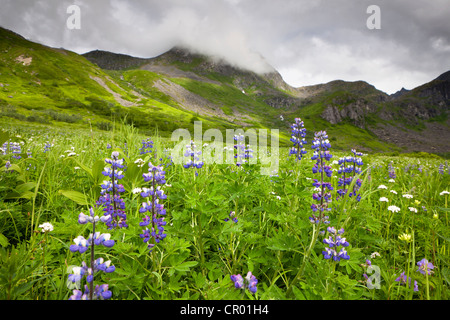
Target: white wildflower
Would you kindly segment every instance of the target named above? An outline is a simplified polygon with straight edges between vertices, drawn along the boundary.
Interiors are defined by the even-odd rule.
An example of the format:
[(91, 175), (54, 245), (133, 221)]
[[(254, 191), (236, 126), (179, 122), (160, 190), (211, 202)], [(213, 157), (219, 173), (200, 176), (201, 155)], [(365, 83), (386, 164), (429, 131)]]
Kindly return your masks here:
[(370, 257), (373, 259), (377, 257), (380, 257), (380, 254), (377, 252), (373, 252)]
[(138, 167), (143, 167), (145, 163), (146, 162), (142, 159), (140, 158), (135, 161), (133, 162), (136, 163)]
[(142, 189), (140, 188), (134, 188), (132, 191), (133, 194), (138, 194), (142, 192)]
[(394, 212), (399, 212), (400, 210), (400, 208), (396, 206), (392, 205), (394, 206), (390, 206), (389, 205), (388, 210)]
[(40, 225), (39, 224), (39, 228), (41, 228), (43, 233), (53, 231), (53, 225), (51, 223), (47, 222), (44, 223)]

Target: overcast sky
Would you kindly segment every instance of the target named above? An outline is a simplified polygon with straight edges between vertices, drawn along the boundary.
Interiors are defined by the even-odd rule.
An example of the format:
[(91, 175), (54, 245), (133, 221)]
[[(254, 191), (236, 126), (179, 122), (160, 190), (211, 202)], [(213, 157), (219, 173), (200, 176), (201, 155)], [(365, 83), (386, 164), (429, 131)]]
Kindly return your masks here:
[[(338, 79), (349, 81), (363, 80), (388, 93), (393, 93), (402, 88), (411, 89), (431, 80), (450, 69), (450, 0), (132, 0), (0, 0), (0, 26), (10, 29), (31, 40), (55, 47), (60, 47), (80, 53), (98, 49), (142, 57), (153, 57), (163, 53), (175, 45), (184, 45), (201, 52), (226, 58), (229, 62), (259, 72), (267, 71), (266, 62), (274, 67), (282, 76), (286, 82), (295, 87), (323, 83)], [(71, 14), (67, 13), (67, 9), (72, 3), (80, 7), (80, 29), (69, 29), (66, 23)], [(368, 29), (367, 22), (374, 12), (366, 13), (369, 5), (377, 5), (380, 9), (380, 29)]]

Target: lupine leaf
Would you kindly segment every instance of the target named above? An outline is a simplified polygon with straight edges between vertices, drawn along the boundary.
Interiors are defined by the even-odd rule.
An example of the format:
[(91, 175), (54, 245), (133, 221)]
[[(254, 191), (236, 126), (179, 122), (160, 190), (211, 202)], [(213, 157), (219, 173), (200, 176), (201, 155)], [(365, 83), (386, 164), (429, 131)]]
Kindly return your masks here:
[(70, 199), (80, 205), (88, 205), (89, 203), (86, 196), (83, 194), (77, 191), (71, 190), (59, 190), (59, 192), (58, 193)]
[(183, 263), (182, 263), (178, 265), (174, 266), (174, 269), (178, 271), (189, 271), (190, 269), (198, 264), (198, 262), (194, 261), (188, 261)]
[(0, 245), (3, 247), (7, 247), (9, 244), (8, 240), (4, 235), (0, 233)]

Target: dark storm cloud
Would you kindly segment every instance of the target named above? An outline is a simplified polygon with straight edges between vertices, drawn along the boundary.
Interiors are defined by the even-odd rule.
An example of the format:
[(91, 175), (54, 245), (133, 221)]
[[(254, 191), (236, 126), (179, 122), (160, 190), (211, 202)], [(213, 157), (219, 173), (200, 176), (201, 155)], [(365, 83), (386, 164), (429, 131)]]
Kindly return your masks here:
[[(433, 79), (450, 68), (450, 8), (448, 0), (380, 0), (376, 1), (336, 0), (331, 1), (311, 0), (137, 0), (133, 1), (113, 0), (75, 0), (71, 1), (51, 0), (40, 1), (22, 0), (0, 0), (0, 25), (13, 30), (31, 40), (57, 47), (62, 47), (79, 53), (99, 49), (145, 57), (157, 56), (175, 45), (181, 44), (201, 52), (224, 58), (237, 65), (259, 72), (270, 72), (267, 62), (280, 72), (285, 80), (293, 86), (309, 85), (340, 79), (349, 81), (364, 80), (389, 93), (395, 92), (403, 86), (410, 89)], [(66, 10), (70, 4), (77, 4), (81, 10), (81, 30), (69, 30), (66, 26), (67, 15)], [(381, 30), (369, 30), (366, 26), (366, 21), (370, 15), (366, 12), (368, 6), (374, 4), (381, 8)]]

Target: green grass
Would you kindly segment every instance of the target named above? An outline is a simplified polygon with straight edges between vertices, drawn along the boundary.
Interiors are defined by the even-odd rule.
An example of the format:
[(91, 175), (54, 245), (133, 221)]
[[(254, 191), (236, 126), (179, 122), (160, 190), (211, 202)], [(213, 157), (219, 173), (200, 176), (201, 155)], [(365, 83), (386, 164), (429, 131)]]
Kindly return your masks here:
[[(448, 197), (439, 194), (449, 188), (450, 177), (444, 160), (434, 155), (417, 153), (403, 156), (367, 155), (362, 157), (364, 163), (359, 203), (354, 197), (337, 198), (339, 174), (335, 170), (330, 178), (325, 178), (333, 187), (329, 216), (331, 226), (345, 229), (344, 235), (350, 244), (346, 249), (351, 259), (334, 262), (323, 258), (324, 242), (309, 221), (314, 190), (312, 179), (320, 179), (320, 174), (312, 174), (311, 150), (299, 164), (288, 156), (288, 148), (279, 149), (279, 168), (277, 177), (260, 174), (262, 162), (238, 168), (234, 165), (206, 164), (196, 172), (171, 163), (163, 150), (174, 147), (174, 142), (157, 134), (143, 135), (134, 127), (118, 123), (109, 131), (90, 130), (30, 123), (26, 126), (13, 119), (8, 123), (2, 122), (1, 141), (22, 142), (22, 158), (17, 160), (9, 153), (0, 156), (0, 292), (1, 299), (67, 300), (73, 291), (67, 287), (68, 265), (80, 265), (83, 260), (88, 261), (89, 254), (72, 253), (68, 249), (78, 235), (88, 236), (92, 226), (77, 224), (78, 212), (86, 212), (98, 199), (101, 181), (107, 179), (100, 172), (115, 149), (128, 161), (122, 182), (126, 191), (120, 196), (125, 200), (128, 228), (108, 230), (100, 223), (95, 230), (110, 234), (116, 243), (112, 248), (96, 247), (95, 255), (110, 260), (116, 269), (112, 274), (98, 273), (94, 278), (95, 284), (108, 283), (114, 300), (126, 299), (255, 300), (289, 299), (304, 300), (448, 300), (449, 296)], [(138, 210), (143, 199), (132, 192), (134, 188), (148, 186), (142, 179), (142, 173), (148, 171), (148, 164), (139, 169), (133, 162), (139, 158), (156, 163), (164, 163), (167, 183), (163, 188), (168, 198), (162, 201), (167, 211), (165, 229), (168, 236), (149, 253), (140, 236), (142, 216)], [(231, 274), (246, 275), (250, 270), (258, 280), (256, 295), (236, 289), (230, 279)], [(380, 289), (368, 289), (363, 273), (371, 274), (364, 265), (368, 258), (380, 272)], [(436, 267), (428, 278), (417, 272), (417, 262), (426, 257)], [(413, 291), (395, 281), (402, 271), (418, 283), (418, 292)], [(340, 167), (332, 161), (351, 154), (349, 150), (335, 151), (333, 133), (328, 132), (331, 141), (333, 158), (329, 164), (334, 170)], [(153, 154), (140, 155), (141, 140), (150, 137), (154, 142)], [(50, 221), (55, 229), (47, 234), (40, 232), (39, 225)], [(388, 204), (397, 206), (402, 210), (394, 215), (387, 210)], [(405, 233), (412, 235), (411, 242), (405, 242), (398, 237)], [(238, 222), (226, 221), (231, 211), (235, 212)], [(395, 179), (390, 181), (388, 165), (395, 169)], [(13, 171), (5, 171), (6, 160), (11, 162)], [(49, 151), (43, 152), (46, 141), (53, 144)], [(439, 165), (445, 165), (444, 175), (439, 173)], [(382, 197), (388, 197), (389, 203), (378, 201)], [(76, 155), (68, 157), (69, 151), (74, 151)], [(404, 194), (411, 194), (413, 199), (405, 198)], [(314, 235), (319, 237), (311, 243)]]

